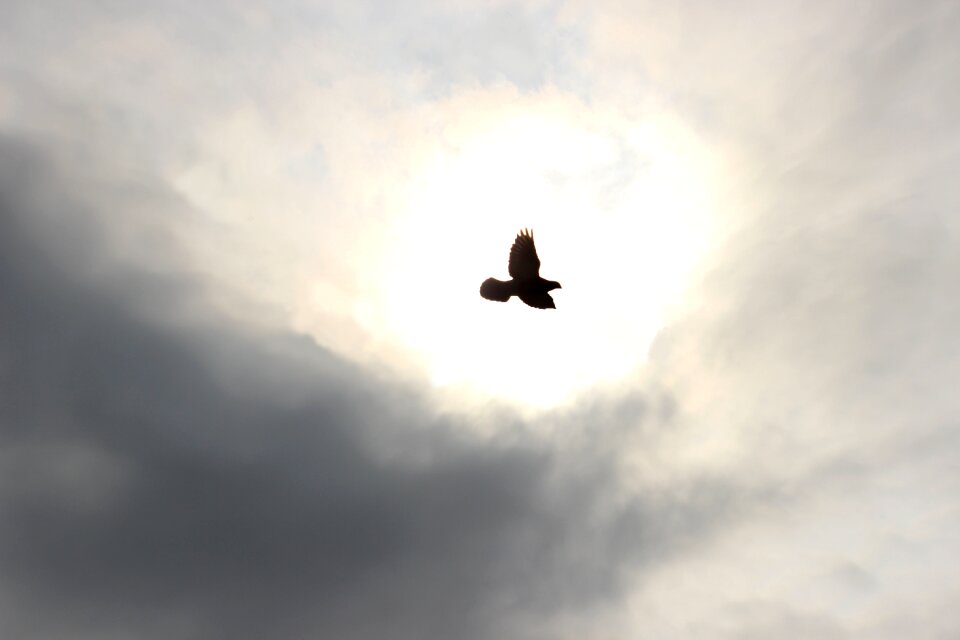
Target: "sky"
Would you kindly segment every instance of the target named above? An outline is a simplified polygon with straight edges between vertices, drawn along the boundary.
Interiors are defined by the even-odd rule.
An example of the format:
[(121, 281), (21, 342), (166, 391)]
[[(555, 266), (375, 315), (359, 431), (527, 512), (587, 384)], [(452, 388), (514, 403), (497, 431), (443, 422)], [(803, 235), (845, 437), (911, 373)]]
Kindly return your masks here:
[[(424, 639), (943, 639), (960, 637), (960, 393), (960, 181), (960, 4), (948, 1), (679, 1), (230, 2), (84, 3), (0, 1), (0, 636), (30, 639)], [(526, 227), (534, 229), (544, 277), (561, 282), (554, 311), (484, 301), (477, 292), (485, 277), (505, 278), (510, 243)]]

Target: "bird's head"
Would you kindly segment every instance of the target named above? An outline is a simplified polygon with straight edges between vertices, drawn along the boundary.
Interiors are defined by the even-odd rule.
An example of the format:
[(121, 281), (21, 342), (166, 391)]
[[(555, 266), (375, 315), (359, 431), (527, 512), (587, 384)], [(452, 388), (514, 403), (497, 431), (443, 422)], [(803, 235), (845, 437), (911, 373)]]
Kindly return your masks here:
[(555, 281), (547, 281), (547, 291), (552, 291), (550, 290), (562, 288), (560, 283)]

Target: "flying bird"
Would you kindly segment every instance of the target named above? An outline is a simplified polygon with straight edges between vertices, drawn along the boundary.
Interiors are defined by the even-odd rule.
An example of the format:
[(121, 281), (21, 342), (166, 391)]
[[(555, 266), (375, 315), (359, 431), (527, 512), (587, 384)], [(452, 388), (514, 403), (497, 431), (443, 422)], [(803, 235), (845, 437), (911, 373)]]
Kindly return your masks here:
[(540, 309), (556, 309), (555, 304), (549, 293), (552, 289), (562, 288), (559, 282), (542, 279), (539, 274), (540, 261), (537, 255), (532, 232), (525, 229), (518, 234), (510, 251), (508, 271), (512, 279), (506, 282), (491, 278), (486, 279), (480, 286), (480, 293), (483, 298), (494, 301), (505, 302), (515, 295), (528, 305)]

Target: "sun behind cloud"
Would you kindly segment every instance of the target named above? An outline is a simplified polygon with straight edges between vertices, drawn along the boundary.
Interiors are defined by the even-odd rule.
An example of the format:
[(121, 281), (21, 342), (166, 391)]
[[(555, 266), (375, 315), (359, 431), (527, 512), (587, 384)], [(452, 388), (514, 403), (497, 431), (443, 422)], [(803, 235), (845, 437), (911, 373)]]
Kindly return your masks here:
[[(443, 133), (446, 145), (418, 169), (404, 207), (396, 219), (381, 266), (378, 320), (386, 334), (417, 356), (435, 385), (537, 407), (555, 406), (581, 389), (623, 377), (644, 360), (650, 343), (682, 296), (694, 269), (711, 243), (713, 177), (707, 151), (682, 124), (659, 113), (640, 119), (592, 110), (573, 98), (554, 92), (503, 103), (479, 104), (456, 113)], [(486, 276), (506, 277), (508, 251), (518, 229), (533, 228), (545, 278), (561, 281), (564, 288), (556, 292), (557, 311), (538, 311), (517, 303), (497, 304), (481, 299), (476, 289)]]

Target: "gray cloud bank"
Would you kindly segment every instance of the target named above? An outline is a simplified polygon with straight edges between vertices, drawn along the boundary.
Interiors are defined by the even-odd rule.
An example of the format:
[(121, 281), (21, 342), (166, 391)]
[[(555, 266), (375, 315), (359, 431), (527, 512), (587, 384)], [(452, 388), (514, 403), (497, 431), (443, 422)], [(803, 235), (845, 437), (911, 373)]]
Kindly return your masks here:
[[(626, 567), (657, 560), (720, 517), (712, 501), (726, 490), (693, 484), (682, 488), (691, 512), (682, 514), (674, 499), (612, 501), (617, 474), (604, 451), (574, 455), (519, 431), (506, 441), (465, 435), (457, 419), (435, 415), (413, 391), (376, 379), (300, 337), (245, 330), (211, 314), (175, 314), (203, 294), (186, 278), (118, 264), (81, 185), (61, 179), (54, 162), (21, 142), (5, 138), (0, 145), (0, 422), (1, 428), (0, 629), (5, 637), (265, 638), (324, 637), (351, 638), (536, 637), (537, 621), (589, 607), (618, 593)], [(115, 196), (113, 216), (132, 204), (122, 189), (100, 184), (97, 191)]]
[[(641, 376), (670, 391), (662, 399), (634, 379), (623, 394), (600, 395), (530, 424), (507, 412), (460, 416), (437, 413), (417, 389), (339, 360), (303, 337), (251, 328), (214, 311), (217, 295), (178, 258), (178, 230), (198, 223), (165, 185), (149, 181), (182, 132), (159, 96), (115, 82), (103, 60), (130, 60), (103, 48), (77, 75), (102, 71), (106, 80), (89, 85), (49, 71), (73, 61), (71, 48), (48, 50), (49, 59), (15, 54), (45, 22), (6, 40), (12, 87), (15, 137), (0, 139), (0, 636), (23, 638), (479, 638), (596, 637), (572, 623), (630, 599), (636, 619), (598, 624), (608, 637), (703, 638), (955, 638), (958, 634), (956, 568), (959, 564), (960, 303), (960, 208), (956, 4), (946, 3), (865, 5), (833, 13), (832, 4), (767, 5), (774, 14), (686, 7), (661, 58), (651, 34), (672, 23), (627, 16), (621, 42), (601, 31), (586, 43), (594, 48), (597, 91), (630, 82), (660, 90), (737, 164), (742, 204), (704, 281), (701, 307), (663, 331)], [(448, 35), (413, 52), (425, 65), (447, 60), (430, 77), (438, 94), (463, 73), (489, 82), (504, 77), (472, 55), (448, 56)], [(517, 84), (536, 85), (570, 53), (538, 39), (502, 51)], [(100, 96), (112, 86), (124, 98), (115, 109), (76, 106), (76, 95)], [(511, 66), (530, 47), (546, 56), (528, 68)], [(93, 146), (122, 166), (99, 169)], [(500, 34), (503, 11), (481, 24)], [(514, 37), (539, 34), (523, 20)], [(798, 23), (817, 37), (791, 38)], [(466, 40), (492, 38), (482, 27)]]

